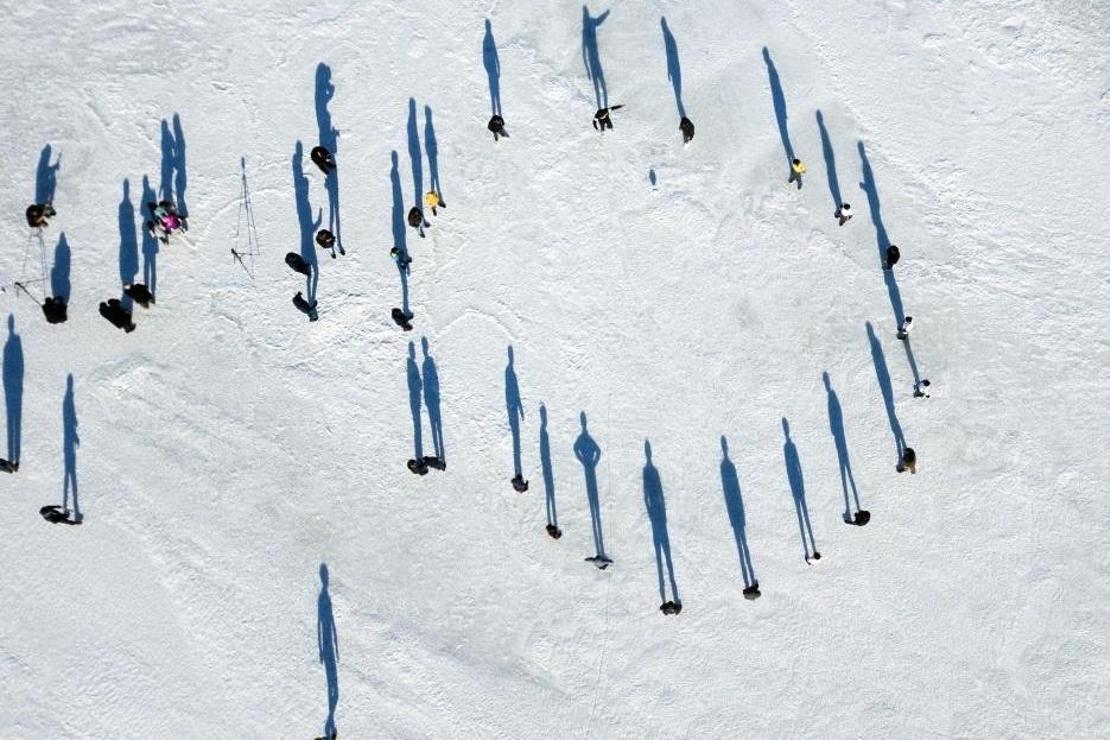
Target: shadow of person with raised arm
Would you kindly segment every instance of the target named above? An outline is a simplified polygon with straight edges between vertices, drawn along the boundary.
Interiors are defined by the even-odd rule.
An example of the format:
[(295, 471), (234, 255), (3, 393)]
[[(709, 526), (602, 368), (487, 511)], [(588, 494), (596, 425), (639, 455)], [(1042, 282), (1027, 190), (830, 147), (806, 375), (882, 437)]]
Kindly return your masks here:
[(174, 171), (175, 203), (178, 214), (182, 219), (187, 219), (189, 215), (185, 197), (187, 186), (186, 143), (179, 114), (175, 112), (173, 116), (174, 148)]
[(768, 72), (769, 82), (771, 88), (774, 110), (780, 135), (789, 167), (794, 160), (795, 156), (788, 129), (788, 117), (785, 97), (777, 69), (771, 58), (769, 50), (765, 45), (762, 51)]
[(291, 162), (296, 207), (300, 233), (300, 255), (309, 268), (310, 273), (306, 278), (306, 294), (309, 305), (316, 303), (319, 275), (319, 269), (314, 240), (315, 234), (322, 222), (322, 211), (318, 209), (315, 220), (313, 216), (309, 196), (309, 182), (303, 171), (303, 144), (298, 140), (295, 144), (295, 149)]
[(511, 480), (514, 489), (518, 492), (524, 492), (528, 490), (528, 482), (523, 479), (522, 470), (520, 424), (525, 415), (524, 409), (520, 395), (518, 380), (514, 366), (514, 354), (512, 345), (508, 345), (508, 362), (505, 369), (505, 394), (506, 408), (512, 440), (513, 454), (514, 476)]
[(318, 599), (318, 617), (317, 634), (319, 662), (324, 666), (327, 684), (328, 713), (325, 724), (324, 732), (327, 739), (337, 735), (335, 713), (339, 698), (338, 670), (339, 652), (337, 632), (331, 597), (328, 591), (329, 583), (329, 571), (327, 565), (322, 563), (319, 570), (321, 589)]
[(895, 440), (898, 459), (901, 460), (902, 454), (906, 445), (903, 432), (896, 414), (891, 380), (882, 347), (870, 322), (866, 322), (866, 329), (877, 380), (879, 384), (892, 434)]
[[(139, 269), (138, 246), (135, 219), (135, 210), (130, 199), (130, 190), (129, 179), (124, 179), (123, 184), (123, 196), (118, 209), (118, 225), (120, 238), (118, 258), (119, 262), (119, 275), (122, 287), (132, 284)], [(131, 298), (124, 293), (121, 297), (120, 302), (126, 311), (131, 311)]]
[(553, 539), (560, 539), (563, 531), (558, 527), (555, 494), (553, 468), (548, 430), (547, 408), (542, 403), (539, 408), (540, 420), (539, 444), (542, 475), (545, 488), (545, 500), (547, 520), (546, 531)]
[(409, 114), (407, 126), (407, 141), (412, 171), (414, 191), (414, 207), (420, 210), (423, 203), (423, 167), (421, 146), (417, 118), (416, 104), (414, 98), (409, 98)]
[(35, 204), (52, 204), (55, 198), (56, 186), (56, 174), (60, 168), (61, 154), (51, 165), (52, 149), (51, 144), (46, 144), (41, 151), (36, 171)]
[(581, 431), (573, 446), (574, 453), (584, 470), (586, 490), (592, 523), (592, 530), (595, 547), (595, 556), (585, 558), (586, 562), (593, 562), (597, 568), (604, 570), (613, 562), (605, 552), (601, 521), (597, 475), (597, 466), (601, 456), (600, 448), (587, 431), (587, 416), (584, 411), (580, 413)]
[(402, 316), (410, 320), (414, 317), (409, 304), (409, 289), (408, 282), (409, 268), (408, 264), (410, 260), (407, 248), (406, 229), (406, 220), (403, 199), (403, 195), (398, 163), (398, 154), (395, 150), (391, 152), (391, 167), (390, 176), (392, 196), (391, 221), (394, 246), (399, 256), (395, 261), (399, 271), (402, 293), (402, 304), (401, 308)]
[(743, 594), (746, 599), (755, 600), (761, 596), (758, 581), (755, 575), (746, 535), (746, 516), (737, 472), (735, 466), (728, 456), (728, 445), (726, 437), (721, 435), (721, 444), (723, 456), (720, 466), (720, 472), (725, 503), (737, 548), (744, 585)]
[[(653, 464), (650, 442), (645, 440), (644, 449), (646, 460), (643, 470), (643, 492), (645, 505), (652, 528), (654, 551), (657, 566), (658, 586), (661, 603), (660, 610), (665, 614), (677, 614), (681, 612), (682, 604), (677, 591), (668, 532), (665, 500), (660, 476), (658, 470)], [(664, 560), (671, 589), (672, 600), (667, 600), (664, 577)]]
[(421, 338), (423, 356), (422, 369), (424, 399), (427, 407), (435, 457), (441, 465), (445, 463), (445, 451), (443, 437), (440, 386), (436, 364), (429, 352), (429, 343), (426, 337)]
[[(156, 297), (157, 281), (157, 257), (159, 250), (159, 242), (150, 229), (143, 229), (141, 250), (143, 258), (143, 281), (151, 295)], [(143, 180), (143, 191), (140, 203), (141, 211), (144, 223), (154, 219), (154, 214), (150, 209), (150, 205), (157, 202), (157, 197), (150, 185), (148, 176), (144, 175)]]
[(413, 422), (414, 460), (418, 463), (422, 461), (423, 457), (422, 426), (422, 395), (423, 385), (419, 368), (416, 362), (415, 345), (411, 340), (408, 344), (408, 357), (406, 363), (406, 370), (408, 385), (410, 410)]
[(78, 493), (77, 470), (77, 451), (80, 441), (77, 430), (78, 424), (74, 393), (74, 381), (72, 373), (67, 375), (66, 390), (63, 401), (63, 445), (64, 467), (63, 498), (63, 511), (70, 512), (69, 501), (72, 496), (72, 519), (76, 524), (84, 520), (79, 508)]
[(811, 560), (818, 560), (822, 557), (817, 549), (811, 526), (807, 503), (805, 497), (804, 481), (800, 461), (796, 447), (790, 436), (789, 423), (784, 416), (782, 423), (785, 439), (783, 450), (786, 469), (798, 520), (806, 563), (811, 565)]
[(483, 40), (483, 63), (487, 73), (492, 115), (502, 115), (500, 88), (500, 78), (501, 68), (490, 19), (485, 19), (485, 34)]
[[(335, 88), (331, 78), (331, 68), (321, 61), (316, 68), (315, 89), (315, 109), (319, 132), (319, 143), (337, 159), (338, 147), (338, 131), (334, 128), (328, 106), (335, 93)], [(335, 245), (340, 254), (346, 254), (342, 245), (340, 218), (338, 172), (337, 167), (332, 167), (325, 173), (325, 188), (328, 195), (329, 207), (328, 230), (335, 236)]]
[(681, 68), (676, 41), (670, 30), (665, 17), (661, 17), (661, 25), (667, 60), (668, 77), (672, 84), (680, 121), (679, 127), (683, 134), (684, 143), (688, 143), (693, 138), (694, 132), (694, 126), (687, 116), (682, 97), (682, 87)]
[(425, 142), (425, 148), (429, 162), (430, 189), (437, 197), (437, 203), (431, 207), (434, 215), (436, 206), (446, 208), (446, 204), (443, 198), (443, 193), (440, 181), (438, 163), (438, 146), (432, 116), (432, 109), (426, 105), (424, 109), (425, 117), (425, 126), (424, 130)]
[(834, 210), (839, 212), (843, 202), (837, 175), (834, 152), (828, 132), (826, 128), (822, 112), (819, 110), (815, 113), (820, 133), (829, 189), (834, 202)]
[[(859, 140), (858, 145), (863, 180), (859, 185), (867, 196), (871, 218), (876, 230), (876, 236), (881, 266), (885, 264), (887, 251), (891, 244), (881, 216), (879, 198), (871, 166), (865, 150), (864, 143)], [(882, 270), (888, 294), (896, 325), (900, 326), (905, 317), (904, 308), (893, 269)]]
[[(845, 506), (843, 518), (846, 523), (862, 526), (869, 522), (870, 512), (862, 510), (851, 466), (844, 425), (842, 408), (837, 394), (831, 386), (831, 381), (828, 372), (823, 372), (822, 378), (827, 392), (827, 402), (830, 430), (833, 436), (837, 452)], [(855, 503), (855, 512), (851, 509), (851, 499)], [(851, 498), (849, 496), (849, 483), (851, 488)]]
[(588, 77), (593, 83), (598, 110), (609, 108), (607, 87), (598, 49), (597, 29), (607, 18), (610, 13), (609, 9), (596, 17), (591, 16), (587, 6), (583, 4), (582, 13), (582, 52), (584, 64)]
[(3, 381), (5, 397), (7, 428), (7, 460), (13, 471), (18, 469), (21, 451), (22, 408), (25, 367), (21, 336), (15, 332), (15, 322), (13, 313), (8, 315), (8, 336), (3, 349)]

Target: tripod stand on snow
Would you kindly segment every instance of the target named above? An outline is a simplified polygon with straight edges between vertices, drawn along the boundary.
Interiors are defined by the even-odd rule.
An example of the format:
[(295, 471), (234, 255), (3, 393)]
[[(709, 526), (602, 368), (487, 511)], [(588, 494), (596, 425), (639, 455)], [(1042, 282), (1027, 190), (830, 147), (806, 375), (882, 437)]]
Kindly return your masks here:
[(233, 256), (233, 260), (240, 264), (252, 280), (254, 279), (254, 258), (260, 254), (256, 225), (250, 191), (248, 186), (245, 168), (245, 156), (241, 160), (241, 191), (239, 215), (235, 237), (235, 246), (230, 250)]

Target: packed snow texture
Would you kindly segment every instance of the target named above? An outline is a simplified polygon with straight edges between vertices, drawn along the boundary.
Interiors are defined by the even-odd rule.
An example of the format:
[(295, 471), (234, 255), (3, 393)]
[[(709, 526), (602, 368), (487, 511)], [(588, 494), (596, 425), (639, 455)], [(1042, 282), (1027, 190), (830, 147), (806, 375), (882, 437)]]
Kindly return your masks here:
[[(1088, 2), (614, 2), (587, 11), (568, 1), (241, 3), (45, 3), (0, 2), (0, 195), (3, 241), (5, 419), (22, 467), (0, 482), (0, 738), (304, 738), (323, 734), (329, 708), (327, 669), (334, 663), (340, 737), (1106, 737), (1110, 732), (1107, 366), (1110, 7)], [(331, 220), (324, 176), (307, 156), (334, 126), (344, 257), (319, 251), (319, 321), (311, 324), (289, 301), (306, 282), (282, 263), (318, 216)], [(408, 349), (426, 381), (422, 337), (436, 366), (447, 469), (413, 476)], [(392, 224), (431, 183), (430, 137), (445, 204), (422, 239), (406, 226), (414, 331), (404, 335), (388, 315), (402, 301)], [(129, 275), (156, 273), (156, 302), (126, 335), (96, 314)], [(190, 231), (153, 246), (141, 232), (144, 183), (187, 202)], [(584, 470), (574, 453), (583, 411), (596, 446), (599, 513), (610, 569), (596, 569)], [(662, 497), (681, 615), (662, 615), (652, 521), (644, 502)], [(58, 213), (45, 232), (46, 283), (22, 213), (51, 176), (35, 170), (47, 144)], [(746, 540), (763, 597), (744, 600), (734, 501), (722, 486), (722, 435), (741, 490)], [(253, 281), (230, 253), (239, 223), (242, 157), (261, 244)], [(529, 491), (516, 493), (505, 372), (511, 345), (521, 401), (521, 464)], [(795, 453), (820, 560), (806, 565), (787, 463)], [(36, 510), (61, 501), (66, 470), (77, 482), (82, 526), (49, 525)], [(16, 279), (36, 294), (69, 280), (69, 322), (50, 326)], [(560, 539), (547, 537), (539, 405), (544, 404)], [(871, 524), (846, 525), (838, 437)], [(601, 135), (589, 125), (597, 105), (587, 65), (602, 66), (615, 129)], [(488, 17), (504, 118), (510, 139), (490, 136)], [(910, 351), (933, 396), (918, 398), (893, 299), (915, 318)], [(898, 429), (919, 457), (917, 475), (895, 473)], [(789, 146), (808, 168), (801, 192), (790, 186), (780, 115)], [(892, 288), (879, 263), (884, 238), (902, 248)], [(683, 148), (673, 76), (697, 136)], [(318, 64), (327, 64), (335, 96), (317, 109)], [(856, 214), (843, 228), (833, 219), (835, 186)], [(824, 371), (838, 400), (843, 435), (832, 422)], [(433, 434), (421, 404), (424, 450), (431, 455)]]

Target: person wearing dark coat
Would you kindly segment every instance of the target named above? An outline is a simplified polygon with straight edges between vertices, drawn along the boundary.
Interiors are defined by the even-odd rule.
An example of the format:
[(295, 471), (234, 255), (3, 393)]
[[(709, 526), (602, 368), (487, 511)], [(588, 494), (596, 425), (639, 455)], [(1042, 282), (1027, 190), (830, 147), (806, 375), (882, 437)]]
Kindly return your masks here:
[(495, 113), (491, 118), (487, 126), (488, 130), (492, 132), (494, 137), (495, 143), (500, 137), (504, 137), (508, 138), (508, 134), (504, 127), (505, 123), (501, 115)]
[(320, 229), (315, 236), (315, 240), (318, 246), (322, 249), (334, 249), (336, 239), (333, 233), (327, 229)]
[(26, 210), (26, 218), (28, 223), (31, 228), (42, 228), (48, 226), (48, 218), (53, 217), (57, 213), (48, 202), (47, 204), (31, 204)]
[(131, 332), (135, 329), (135, 325), (131, 319), (131, 312), (124, 309), (119, 299), (114, 298), (99, 304), (99, 311), (102, 316), (116, 327), (122, 329), (127, 333)]
[(422, 476), (427, 474), (429, 469), (428, 465), (423, 460), (409, 459), (406, 464), (406, 465), (410, 472)]
[(688, 117), (683, 116), (681, 119), (679, 128), (682, 133), (684, 144), (689, 143), (694, 137), (694, 126)]
[(296, 272), (304, 275), (307, 277), (311, 277), (311, 270), (309, 264), (305, 261), (301, 255), (295, 252), (289, 252), (285, 257), (285, 263)]
[(19, 467), (19, 463), (6, 460), (7, 459), (0, 459), (0, 471), (10, 473), (14, 473), (18, 471)]
[(406, 313), (399, 308), (394, 307), (391, 312), (392, 319), (405, 331), (411, 331), (413, 327), (412, 326), (411, 321), (414, 316), (415, 315), (411, 312)]
[(607, 129), (612, 130), (613, 126), (611, 118), (611, 112), (620, 109), (623, 105), (615, 105), (607, 108), (601, 108), (596, 111), (593, 121), (593, 127), (603, 133)]
[(132, 284), (124, 287), (124, 292), (137, 303), (145, 308), (149, 308), (151, 304), (155, 302), (154, 297), (145, 284)]
[(63, 510), (61, 506), (57, 505), (49, 505), (40, 508), (39, 513), (45, 520), (51, 523), (60, 523), (70, 525), (80, 525), (82, 520), (79, 518), (70, 518), (70, 513), (68, 509)]
[(417, 229), (421, 238), (425, 237), (424, 227), (426, 223), (422, 212), (419, 207), (414, 206), (409, 210), (407, 218), (408, 224), (412, 227)]
[(900, 462), (896, 468), (897, 472), (901, 473), (908, 469), (911, 474), (916, 474), (916, 454), (914, 449), (910, 447), (905, 447)]
[(895, 245), (890, 245), (887, 249), (885, 254), (884, 269), (889, 270), (893, 268), (900, 258), (900, 249)]
[(304, 298), (302, 292), (298, 291), (292, 299), (293, 305), (300, 311), (308, 316), (310, 321), (318, 321), (317, 306), (317, 301), (314, 300), (310, 303)]
[(67, 319), (67, 305), (64, 299), (60, 297), (50, 297), (48, 296), (42, 306), (42, 309), (48, 323), (53, 324), (64, 323)]
[(336, 163), (333, 154), (326, 148), (322, 146), (316, 146), (311, 150), (310, 155), (311, 160), (326, 174), (332, 170), (336, 169)]

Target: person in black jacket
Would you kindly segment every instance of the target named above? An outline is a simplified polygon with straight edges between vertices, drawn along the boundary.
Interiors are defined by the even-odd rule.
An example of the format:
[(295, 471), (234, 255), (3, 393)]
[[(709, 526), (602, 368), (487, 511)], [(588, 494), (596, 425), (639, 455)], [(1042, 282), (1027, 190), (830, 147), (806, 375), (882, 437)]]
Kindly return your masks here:
[(491, 118), (487, 126), (488, 130), (492, 132), (496, 143), (500, 137), (508, 138), (508, 134), (504, 127), (505, 126), (505, 122), (501, 115), (495, 113)]
[(310, 155), (311, 160), (326, 174), (332, 170), (336, 169), (336, 163), (333, 154), (326, 148), (322, 146), (316, 146), (311, 150)]
[(42, 228), (48, 226), (48, 218), (53, 217), (57, 213), (48, 202), (47, 204), (31, 204), (26, 210), (26, 218), (30, 227), (35, 228)]
[(42, 308), (47, 321), (52, 324), (64, 323), (67, 319), (67, 305), (64, 299), (60, 297), (51, 297), (47, 296)]
[(135, 329), (135, 325), (131, 319), (132, 313), (123, 308), (120, 300), (114, 298), (99, 304), (99, 311), (101, 315), (116, 327), (122, 329), (127, 333), (131, 332)]
[(887, 249), (885, 255), (884, 266), (883, 264), (884, 269), (889, 270), (893, 268), (900, 258), (900, 251), (897, 246), (892, 244)]
[(691, 120), (683, 115), (680, 121), (680, 131), (682, 132), (684, 144), (689, 143), (694, 137), (694, 126)]

